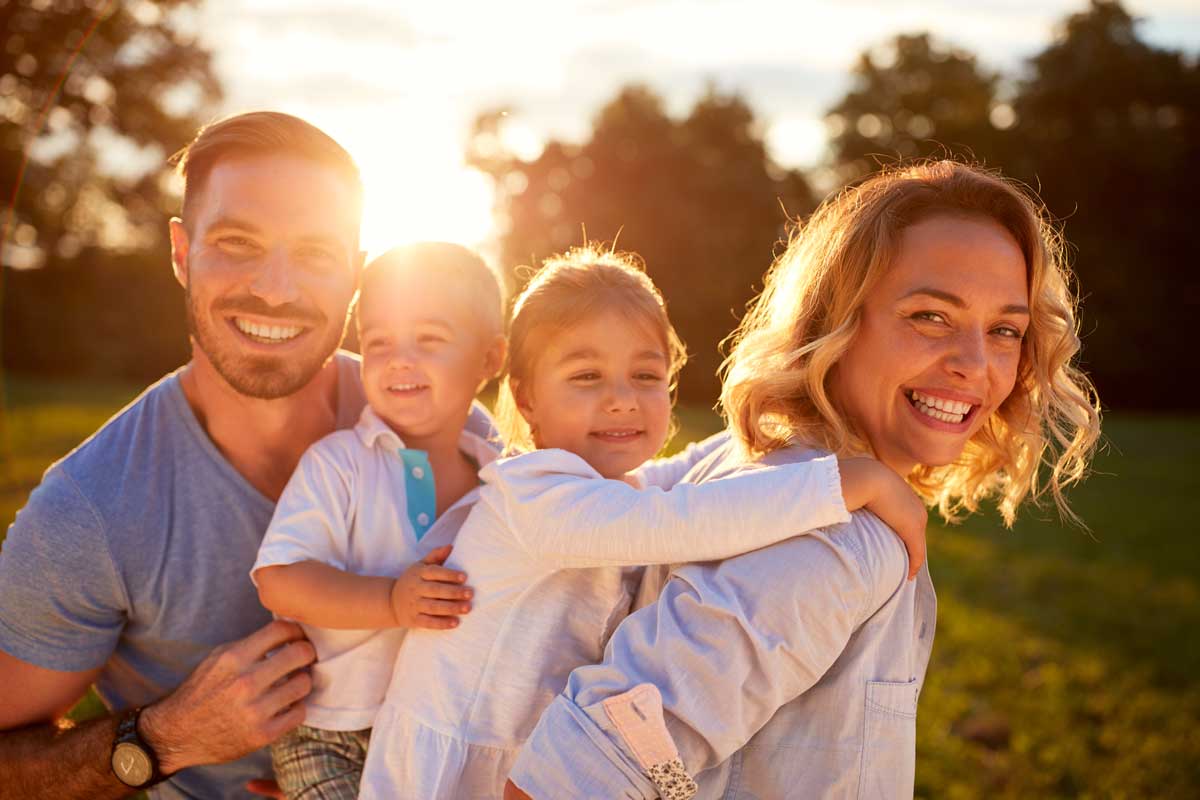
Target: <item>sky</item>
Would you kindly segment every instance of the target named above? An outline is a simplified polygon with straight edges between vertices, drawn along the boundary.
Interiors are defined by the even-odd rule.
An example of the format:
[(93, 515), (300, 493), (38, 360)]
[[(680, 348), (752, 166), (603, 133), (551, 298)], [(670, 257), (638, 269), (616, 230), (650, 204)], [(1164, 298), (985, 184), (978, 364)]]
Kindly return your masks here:
[[(879, 46), (895, 34), (928, 31), (944, 42), (975, 52), (985, 67), (1017, 76), (1025, 60), (1052, 41), (1057, 22), (1087, 6), (1085, 0), (927, 0), (921, 3), (862, 0), (513, 0), (503, 2), (403, 2), (371, 0), (207, 0), (200, 23), (226, 91), (224, 112), (269, 108), (303, 116), (338, 139), (358, 159), (367, 186), (363, 244), (373, 255), (395, 244), (421, 239), (441, 239), (476, 246), (491, 234), (491, 181), (462, 164), (463, 146), (472, 120), (481, 110), (511, 108), (504, 136), (511, 150), (531, 159), (549, 137), (577, 141), (585, 137), (594, 113), (627, 82), (642, 82), (659, 92), (670, 112), (684, 115), (710, 82), (722, 90), (741, 92), (759, 116), (771, 157), (786, 167), (813, 168), (825, 157), (824, 111), (848, 89), (850, 69), (862, 50)], [(1200, 49), (1200, 4), (1193, 0), (1139, 0), (1125, 5), (1141, 22), (1140, 34), (1151, 43), (1195, 53)]]

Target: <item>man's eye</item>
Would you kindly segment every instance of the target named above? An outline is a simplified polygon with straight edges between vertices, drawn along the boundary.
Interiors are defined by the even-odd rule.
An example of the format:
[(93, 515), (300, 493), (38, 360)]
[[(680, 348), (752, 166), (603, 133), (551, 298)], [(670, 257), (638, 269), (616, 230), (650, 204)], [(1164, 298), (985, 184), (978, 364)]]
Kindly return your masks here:
[(241, 252), (245, 252), (255, 248), (255, 243), (246, 237), (233, 235), (219, 237), (217, 241), (218, 246), (225, 250)]

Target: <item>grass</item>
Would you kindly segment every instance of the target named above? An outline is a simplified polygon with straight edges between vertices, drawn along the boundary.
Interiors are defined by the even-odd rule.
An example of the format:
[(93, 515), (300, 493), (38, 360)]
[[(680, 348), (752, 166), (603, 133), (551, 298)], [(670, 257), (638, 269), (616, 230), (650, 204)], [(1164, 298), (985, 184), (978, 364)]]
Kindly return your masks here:
[[(1200, 780), (1200, 538), (1194, 536), (1200, 507), (1195, 475), (1200, 474), (1200, 417), (1160, 417), (1111, 414), (1104, 424), (1110, 446), (1097, 458), (1094, 477), (1070, 494), (1073, 505), (1091, 527), (1091, 533), (1059, 525), (1052, 509), (1026, 514), (1010, 532), (992, 515), (979, 515), (958, 526), (930, 526), (930, 565), (939, 596), (938, 631), (919, 713), (917, 796), (935, 798), (1172, 797), (1190, 795)], [(8, 379), (4, 423), (8, 444), (0, 461), (0, 532), (6, 528), (49, 462), (66, 453), (141, 389), (137, 387)], [(717, 430), (717, 419), (705, 408), (682, 408), (680, 442)]]

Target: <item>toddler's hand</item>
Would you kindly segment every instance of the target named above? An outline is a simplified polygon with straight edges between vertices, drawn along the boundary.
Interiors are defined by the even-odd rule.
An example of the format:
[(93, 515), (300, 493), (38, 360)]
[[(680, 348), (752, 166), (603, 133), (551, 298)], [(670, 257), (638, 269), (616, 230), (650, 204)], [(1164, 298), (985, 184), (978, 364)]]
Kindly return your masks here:
[(422, 560), (413, 564), (393, 582), (390, 599), (393, 616), (397, 625), (410, 628), (449, 629), (459, 625), (458, 615), (468, 613), (471, 607), (468, 601), (473, 593), (470, 588), (463, 585), (467, 577), (465, 573), (442, 566), (452, 550), (451, 546), (443, 546), (432, 551)]
[(909, 580), (915, 577), (926, 558), (926, 528), (928, 513), (923, 502), (903, 478), (882, 463), (872, 458), (858, 457), (839, 460), (844, 502), (850, 511), (865, 507), (887, 524), (898, 535), (908, 552), (910, 569)]

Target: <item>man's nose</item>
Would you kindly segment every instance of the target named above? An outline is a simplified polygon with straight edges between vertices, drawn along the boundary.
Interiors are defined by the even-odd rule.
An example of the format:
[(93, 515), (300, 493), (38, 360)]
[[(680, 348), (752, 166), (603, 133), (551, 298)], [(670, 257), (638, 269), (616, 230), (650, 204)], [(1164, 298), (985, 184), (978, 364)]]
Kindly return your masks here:
[(287, 254), (281, 246), (268, 251), (249, 289), (252, 294), (271, 306), (281, 306), (299, 300), (299, 291), (294, 278), (294, 267), (290, 262)]

